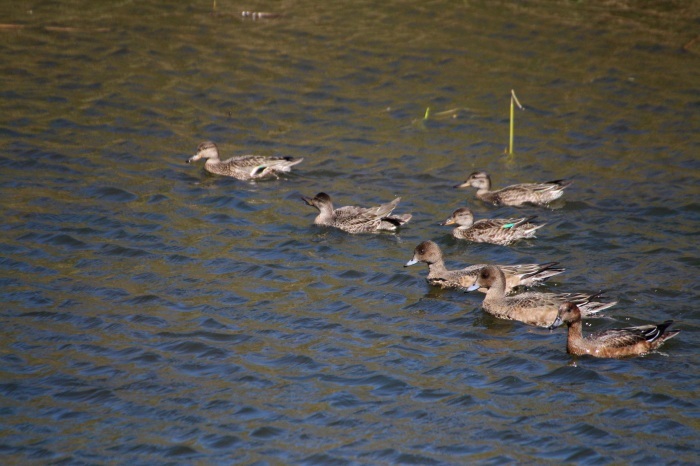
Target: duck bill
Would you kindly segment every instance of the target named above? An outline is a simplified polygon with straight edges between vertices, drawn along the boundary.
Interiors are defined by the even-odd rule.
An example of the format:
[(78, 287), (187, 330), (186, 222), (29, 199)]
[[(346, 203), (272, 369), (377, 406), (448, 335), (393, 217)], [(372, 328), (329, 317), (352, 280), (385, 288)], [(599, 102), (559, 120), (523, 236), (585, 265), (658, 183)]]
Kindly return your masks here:
[(476, 283), (474, 283), (465, 290), (468, 292), (474, 291), (479, 289), (481, 287)]
[(197, 154), (193, 156), (186, 160), (186, 163), (192, 163), (197, 161), (202, 157), (201, 154)]
[(316, 205), (313, 198), (305, 197), (307, 196), (302, 196), (301, 199), (302, 200), (308, 205), (310, 206), (314, 206), (315, 207)]
[(454, 218), (448, 218), (448, 219), (438, 225), (440, 225), (445, 226), (454, 224), (455, 222)]
[(471, 185), (467, 182), (463, 182), (465, 183), (458, 184), (453, 186), (454, 189), (457, 189), (469, 187)]
[(561, 316), (557, 316), (557, 317), (550, 327), (549, 325), (548, 329), (552, 330), (560, 326), (563, 322), (561, 318)]
[(408, 267), (413, 265), (419, 262), (414, 258), (410, 260), (404, 265), (404, 267)]

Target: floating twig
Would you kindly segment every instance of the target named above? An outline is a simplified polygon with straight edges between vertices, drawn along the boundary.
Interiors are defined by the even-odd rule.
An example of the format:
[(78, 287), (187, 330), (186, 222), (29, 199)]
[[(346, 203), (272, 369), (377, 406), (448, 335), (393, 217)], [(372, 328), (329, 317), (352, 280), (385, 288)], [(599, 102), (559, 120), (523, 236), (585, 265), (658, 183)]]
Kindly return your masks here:
[(687, 42), (683, 47), (683, 49), (687, 51), (691, 51), (691, 47), (697, 42), (700, 40), (700, 36), (696, 36), (696, 37)]
[(268, 12), (261, 12), (245, 11), (241, 11), (241, 17), (255, 20), (260, 19), (268, 19), (277, 18), (281, 16), (281, 14)]
[(461, 112), (467, 112), (470, 110), (463, 108), (455, 108), (451, 109), (435, 113), (433, 115), (434, 118), (449, 117), (453, 118), (457, 118)]

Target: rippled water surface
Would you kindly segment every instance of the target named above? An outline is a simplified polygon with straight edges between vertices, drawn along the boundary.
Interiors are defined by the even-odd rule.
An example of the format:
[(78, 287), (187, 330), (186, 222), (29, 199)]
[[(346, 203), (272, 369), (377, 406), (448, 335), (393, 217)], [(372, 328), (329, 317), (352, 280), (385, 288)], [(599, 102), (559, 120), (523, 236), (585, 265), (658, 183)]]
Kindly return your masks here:
[[(491, 2), (313, 2), (303, 0), (244, 4), (220, 0), (212, 16), (212, 2), (6, 2), (0, 5), (0, 111), (0, 294), (0, 462), (4, 464), (442, 464), (479, 463), (693, 464), (700, 456), (698, 228), (700, 221), (700, 8), (697, 2)], [(418, 243), (428, 238), (440, 244), (451, 269), (479, 262), (513, 263), (559, 261), (568, 270), (542, 288), (559, 291), (605, 291), (620, 303), (586, 326), (586, 331), (674, 319), (681, 333), (656, 353), (630, 360), (572, 359), (565, 351), (565, 333), (495, 319), (479, 309), (481, 296), (428, 287), (424, 265), (403, 268)], [(372, 205), (402, 196), (397, 212), (415, 215), (401, 233), (355, 236), (313, 226), (314, 211), (299, 198), (327, 191), (339, 205)], [(537, 214), (547, 224), (535, 239), (505, 247), (458, 242), (439, 224), (457, 207), (469, 205), (480, 217)], [(201, 166), (184, 164), (201, 140), (217, 140), (225, 157), (250, 152), (306, 158), (282, 180), (252, 183), (208, 175)], [(574, 176), (564, 201), (549, 208), (495, 208), (476, 201), (472, 191), (451, 189), (476, 169), (490, 171), (496, 186)], [(514, 88), (526, 110), (516, 112), (515, 154), (507, 157), (509, 93)], [(261, 21), (241, 19), (241, 9), (278, 13)]]

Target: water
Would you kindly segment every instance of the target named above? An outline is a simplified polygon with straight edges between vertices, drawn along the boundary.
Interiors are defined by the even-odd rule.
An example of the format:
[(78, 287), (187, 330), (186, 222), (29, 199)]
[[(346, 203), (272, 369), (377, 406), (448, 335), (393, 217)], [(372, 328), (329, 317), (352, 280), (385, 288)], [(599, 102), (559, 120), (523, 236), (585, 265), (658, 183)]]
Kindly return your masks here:
[[(283, 15), (260, 21), (240, 20), (241, 5), (217, 1), (218, 15), (210, 15), (211, 4), (86, 4), (73, 2), (0, 5), (4, 23), (25, 26), (0, 28), (2, 85), (0, 129), (1, 223), (0, 457), (4, 464), (300, 464), (619, 463), (698, 463), (698, 269), (700, 74), (696, 2), (649, 2), (629, 10), (624, 2), (597, 4), (566, 2), (358, 2), (335, 4), (299, 1), (244, 6)], [(560, 261), (568, 270), (547, 285), (553, 291), (606, 291), (621, 302), (586, 330), (674, 319), (681, 333), (656, 353), (632, 360), (573, 359), (565, 353), (565, 334), (499, 320), (479, 311), (480, 296), (428, 288), (423, 267), (403, 268), (416, 244), (428, 238), (439, 242), (452, 268), (478, 262)], [(397, 212), (415, 214), (402, 233), (353, 236), (312, 226), (314, 211), (299, 198), (326, 190), (338, 204), (371, 205), (403, 196)], [(253, 184), (212, 176), (184, 162), (205, 139), (216, 140), (225, 156), (249, 152), (306, 157), (284, 180)], [(576, 182), (554, 209), (493, 208), (474, 201), (473, 192), (450, 188), (477, 168), (491, 172), (496, 186), (574, 176)], [(548, 224), (535, 239), (508, 248), (457, 242), (437, 223), (465, 204), (479, 217), (536, 214)], [(516, 112), (516, 155), (506, 156), (509, 90), (515, 89), (526, 110)], [(433, 117), (421, 122), (427, 106)]]

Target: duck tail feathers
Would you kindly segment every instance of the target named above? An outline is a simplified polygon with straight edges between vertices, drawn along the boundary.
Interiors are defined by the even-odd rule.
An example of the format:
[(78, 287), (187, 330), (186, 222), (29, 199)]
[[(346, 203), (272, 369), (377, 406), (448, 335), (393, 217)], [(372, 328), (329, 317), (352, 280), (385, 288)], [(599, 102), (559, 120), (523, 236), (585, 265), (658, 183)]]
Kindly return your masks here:
[(390, 223), (396, 226), (400, 226), (406, 223), (412, 218), (412, 214), (404, 214), (400, 215), (396, 215), (385, 217), (382, 218), (382, 221), (385, 221)]
[(563, 273), (566, 269), (562, 267), (554, 267), (560, 263), (558, 262), (551, 262), (549, 263), (541, 264), (539, 268), (532, 272), (521, 277), (521, 280), (543, 281), (553, 276)]

